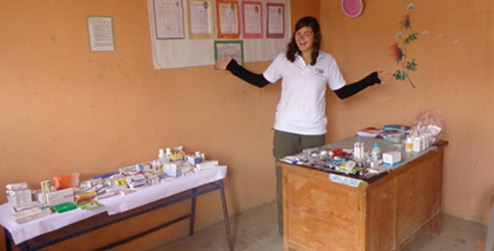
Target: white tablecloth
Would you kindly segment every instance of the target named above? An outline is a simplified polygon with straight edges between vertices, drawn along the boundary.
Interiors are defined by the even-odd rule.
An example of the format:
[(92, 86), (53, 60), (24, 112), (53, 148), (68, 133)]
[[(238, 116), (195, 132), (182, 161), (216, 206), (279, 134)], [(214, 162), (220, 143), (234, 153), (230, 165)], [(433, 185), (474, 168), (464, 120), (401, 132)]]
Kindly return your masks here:
[(227, 169), (226, 165), (209, 168), (187, 176), (183, 176), (171, 181), (167, 181), (142, 189), (130, 194), (111, 197), (98, 201), (102, 205), (96, 209), (85, 210), (77, 209), (59, 214), (57, 213), (20, 224), (13, 221), (10, 217), (12, 213), (12, 206), (8, 203), (0, 205), (0, 224), (10, 232), (15, 244), (18, 244), (35, 237), (61, 228), (74, 223), (101, 213), (106, 212), (111, 215), (127, 211), (147, 204), (199, 186), (226, 178)]

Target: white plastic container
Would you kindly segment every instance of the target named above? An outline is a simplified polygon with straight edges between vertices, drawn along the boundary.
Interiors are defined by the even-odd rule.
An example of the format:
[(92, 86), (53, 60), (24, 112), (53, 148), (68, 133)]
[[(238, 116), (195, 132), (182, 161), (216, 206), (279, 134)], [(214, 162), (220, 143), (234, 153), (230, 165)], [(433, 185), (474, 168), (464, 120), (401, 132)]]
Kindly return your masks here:
[(422, 139), (419, 135), (418, 137), (413, 137), (412, 141), (413, 143), (413, 152), (421, 152), (422, 150)]
[(380, 148), (378, 143), (374, 143), (373, 150), (372, 148), (371, 154), (371, 158), (373, 162), (378, 163), (382, 160), (382, 157), (381, 148)]
[(411, 137), (409, 135), (406, 139), (405, 146), (406, 152), (412, 152), (413, 150), (413, 142)]
[(165, 159), (165, 154), (164, 149), (159, 149), (159, 152), (158, 157), (160, 160), (161, 161)]

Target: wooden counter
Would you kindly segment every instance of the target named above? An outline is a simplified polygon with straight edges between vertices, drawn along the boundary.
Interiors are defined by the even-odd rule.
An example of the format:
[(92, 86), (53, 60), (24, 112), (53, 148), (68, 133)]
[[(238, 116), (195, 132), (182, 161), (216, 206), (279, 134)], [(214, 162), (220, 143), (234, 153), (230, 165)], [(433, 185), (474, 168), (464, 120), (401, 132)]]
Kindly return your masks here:
[(327, 172), (281, 162), (277, 163), (283, 167), (284, 225), (284, 250), (374, 250), (378, 251), (389, 250), (400, 250), (410, 243), (417, 234), (428, 227), (432, 227), (434, 233), (438, 234), (440, 230), (440, 220), (444, 149), (448, 142), (441, 141), (436, 148), (423, 155), (412, 160), (372, 182), (363, 181), (356, 187), (336, 183), (330, 180)]

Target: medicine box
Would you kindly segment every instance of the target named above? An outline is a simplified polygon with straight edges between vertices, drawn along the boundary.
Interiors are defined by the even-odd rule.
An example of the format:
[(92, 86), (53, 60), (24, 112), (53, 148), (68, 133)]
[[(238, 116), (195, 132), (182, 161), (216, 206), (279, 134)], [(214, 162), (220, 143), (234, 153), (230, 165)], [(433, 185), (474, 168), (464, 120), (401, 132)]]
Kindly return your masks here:
[(401, 161), (401, 152), (397, 151), (391, 151), (383, 153), (382, 157), (383, 159), (383, 163), (387, 165), (395, 165), (400, 163)]
[(211, 161), (206, 161), (196, 165), (200, 170), (209, 168), (214, 167), (219, 165), (219, 162), (216, 160), (209, 160)]
[(10, 203), (16, 208), (20, 208), (31, 204), (32, 202), (32, 191), (29, 189), (23, 189), (19, 190), (7, 191), (7, 198)]
[(178, 164), (174, 163), (165, 163), (164, 166), (164, 173), (167, 175), (174, 177), (178, 177), (182, 175), (182, 171), (180, 166)]
[(64, 189), (51, 192), (46, 193), (47, 204), (51, 207), (60, 204), (68, 202), (74, 202), (74, 196), (73, 189), (71, 188), (68, 188)]

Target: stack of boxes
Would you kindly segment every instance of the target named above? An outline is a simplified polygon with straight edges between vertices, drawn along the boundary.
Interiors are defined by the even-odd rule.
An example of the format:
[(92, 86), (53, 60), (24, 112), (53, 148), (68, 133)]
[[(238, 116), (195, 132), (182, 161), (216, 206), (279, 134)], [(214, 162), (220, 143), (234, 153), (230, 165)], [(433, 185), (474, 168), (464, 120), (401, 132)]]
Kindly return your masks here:
[[(182, 147), (178, 147), (172, 152), (171, 148), (167, 148), (167, 153), (164, 157), (164, 151), (160, 149), (160, 155), (158, 159), (127, 167), (121, 168), (116, 172), (101, 175), (85, 181), (79, 182), (79, 174), (75, 173), (54, 177), (53, 181), (47, 180), (41, 182), (41, 189), (35, 192), (28, 188), (25, 182), (7, 185), (7, 194), (8, 200), (13, 206), (12, 220), (21, 223), (50, 214), (53, 210), (60, 213), (78, 208), (85, 209), (95, 208), (99, 205), (97, 201), (106, 198), (117, 195), (124, 195), (146, 187), (187, 175), (192, 174), (200, 170), (218, 165), (218, 161), (204, 161), (204, 154), (197, 152), (194, 154), (185, 154)], [(37, 199), (33, 201), (33, 194)]]

